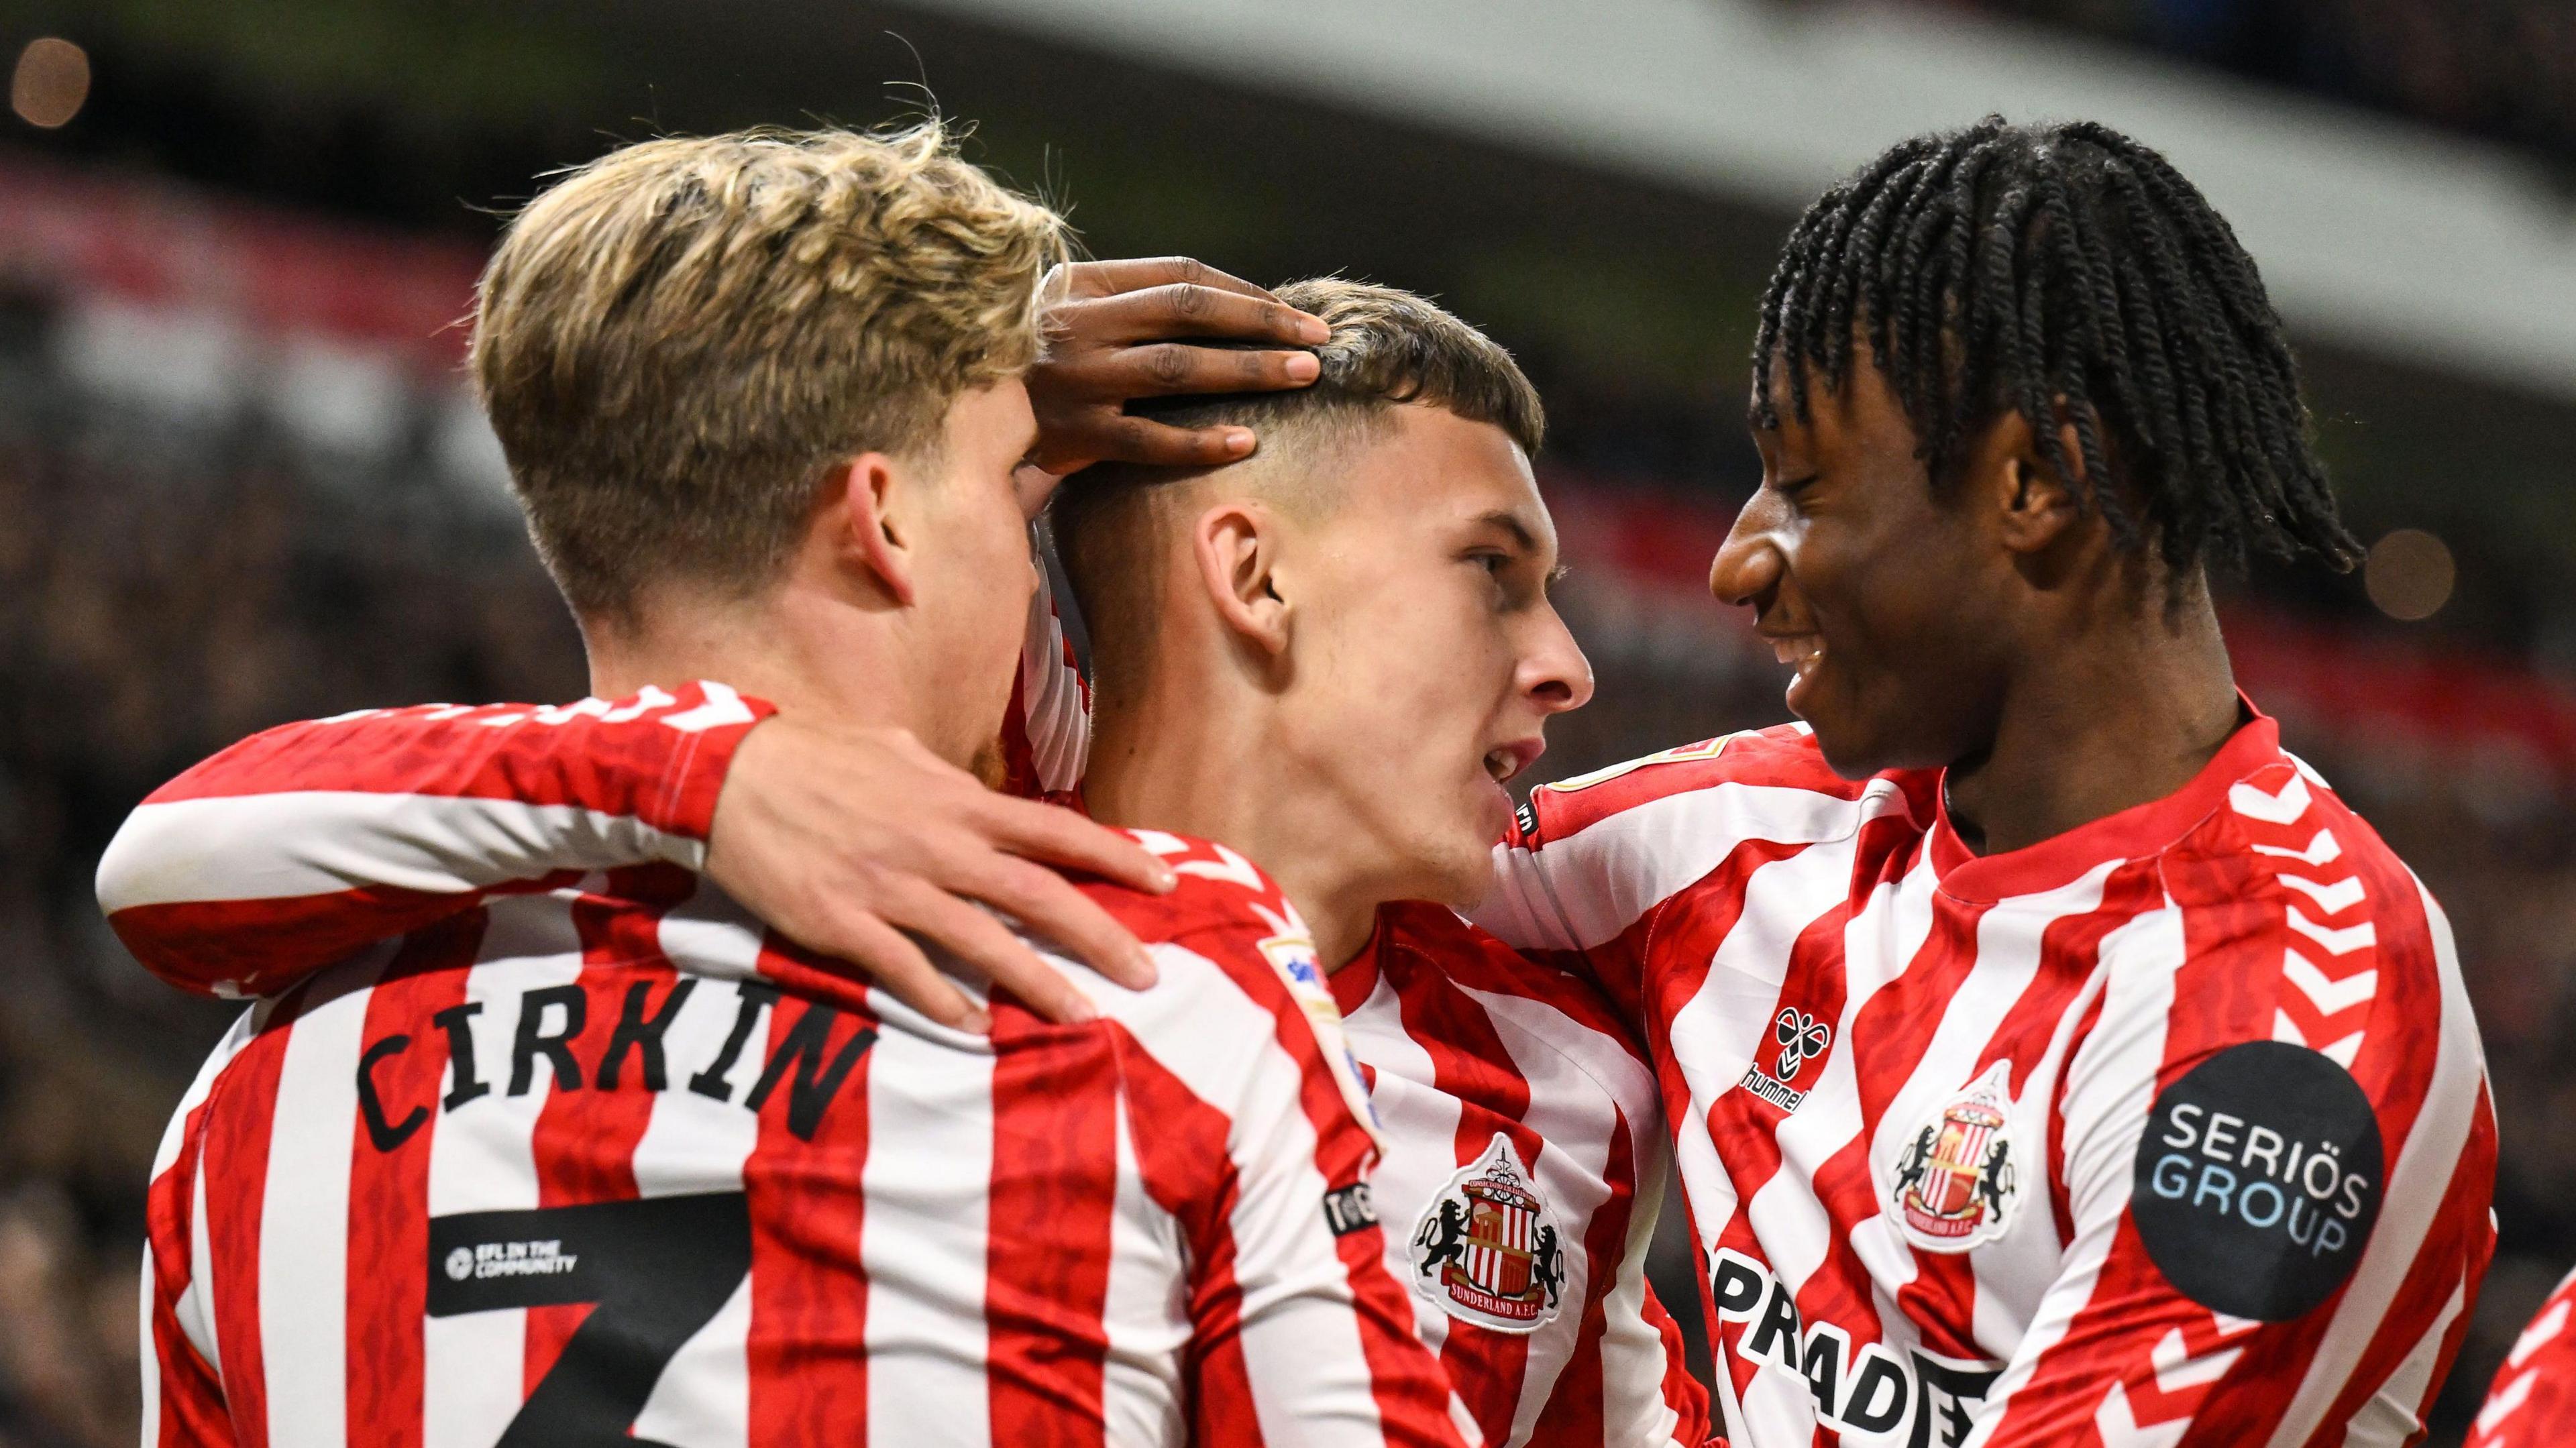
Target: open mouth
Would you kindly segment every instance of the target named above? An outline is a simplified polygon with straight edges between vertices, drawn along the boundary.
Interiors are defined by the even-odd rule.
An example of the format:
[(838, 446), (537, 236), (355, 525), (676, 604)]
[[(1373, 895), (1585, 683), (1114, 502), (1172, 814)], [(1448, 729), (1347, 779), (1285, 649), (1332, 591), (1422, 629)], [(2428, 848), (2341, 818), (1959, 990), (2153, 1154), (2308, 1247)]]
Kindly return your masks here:
[(1482, 760), (1485, 771), (1498, 784), (1506, 783), (1534, 763), (1543, 754), (1545, 747), (1543, 740), (1530, 739), (1497, 746), (1487, 752)]
[(1824, 652), (1824, 642), (1819, 634), (1802, 634), (1784, 636), (1767, 636), (1779, 663), (1797, 666), (1801, 673), (1808, 671)]

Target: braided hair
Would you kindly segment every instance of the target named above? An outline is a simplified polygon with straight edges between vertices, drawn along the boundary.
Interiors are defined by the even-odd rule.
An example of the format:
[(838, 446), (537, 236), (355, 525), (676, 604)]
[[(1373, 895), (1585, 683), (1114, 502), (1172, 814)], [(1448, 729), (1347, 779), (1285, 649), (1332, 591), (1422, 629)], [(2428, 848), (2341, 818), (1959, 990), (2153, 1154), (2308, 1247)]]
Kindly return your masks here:
[(1903, 405), (1937, 488), (1949, 482), (1976, 430), (2011, 407), (2029, 423), (2047, 464), (2073, 478), (2060, 427), (2071, 424), (2083, 464), (2079, 505), (2100, 511), (2121, 546), (2136, 552), (2151, 540), (2177, 575), (2210, 563), (2240, 567), (2252, 551), (2286, 559), (2310, 552), (2341, 572), (2361, 554), (2341, 522), (2311, 436), (2296, 363), (2252, 260), (2210, 203), (2157, 152), (2101, 124), (2012, 125), (1992, 115), (1972, 127), (1908, 139), (1824, 194), (1794, 226), (1763, 303), (1752, 360), (1756, 425), (1779, 425), (1771, 374), (1780, 363), (1795, 417), (1806, 419), (1811, 376), (1836, 389), (1848, 378), (1857, 335)]

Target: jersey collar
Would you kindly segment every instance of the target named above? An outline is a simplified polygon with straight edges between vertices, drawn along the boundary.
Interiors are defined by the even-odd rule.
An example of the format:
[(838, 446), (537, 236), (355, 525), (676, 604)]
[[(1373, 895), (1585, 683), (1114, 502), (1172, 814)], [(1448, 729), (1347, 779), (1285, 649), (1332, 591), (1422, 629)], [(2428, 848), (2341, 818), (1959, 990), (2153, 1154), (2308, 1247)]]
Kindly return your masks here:
[(1946, 787), (1934, 791), (1935, 818), (1925, 846), (1941, 892), (1958, 899), (1982, 903), (2059, 888), (2107, 861), (2143, 858), (2161, 853), (2224, 804), (2230, 786), (2282, 758), (2277, 722), (2260, 711), (2240, 690), (2237, 697), (2246, 719), (2196, 776), (2171, 795), (2126, 809), (2022, 849), (1980, 857), (1963, 844), (1950, 819)]

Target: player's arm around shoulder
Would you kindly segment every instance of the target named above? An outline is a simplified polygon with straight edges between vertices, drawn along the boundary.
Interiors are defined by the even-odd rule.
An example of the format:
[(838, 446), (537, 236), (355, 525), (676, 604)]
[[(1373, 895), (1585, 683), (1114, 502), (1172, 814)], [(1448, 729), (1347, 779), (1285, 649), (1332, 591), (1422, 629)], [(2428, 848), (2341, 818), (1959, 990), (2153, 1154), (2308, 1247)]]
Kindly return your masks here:
[(509, 888), (535, 888), (584, 871), (658, 862), (698, 868), (731, 753), (771, 709), (714, 682), (562, 705), (435, 705), (373, 710), (268, 729), (194, 766), (146, 798), (113, 838), (98, 867), (97, 896), (113, 927), (149, 970), (183, 988), (220, 994), (272, 994), (366, 943), (415, 930)]
[(1127, 1124), (1144, 1189), (1177, 1220), (1190, 1249), (1189, 1299), (1201, 1369), (1192, 1407), (1199, 1441), (1436, 1444), (1461, 1442), (1445, 1375), (1415, 1334), (1410, 1300), (1385, 1266), (1383, 1236), (1367, 1187), (1379, 1153), (1374, 1117), (1302, 919), (1266, 875), (1231, 848), (1153, 831), (1132, 834), (1173, 868), (1180, 885), (1160, 898), (1099, 884), (1085, 887), (1148, 945), (1159, 980), (1143, 992), (1088, 978), (1084, 983), (1118, 1044)]
[(2399, 1444), (2415, 1432), (2456, 1350), (2490, 1253), (2495, 1136), (2479, 1046), (2440, 909), (2366, 825), (2285, 764), (2238, 785), (2229, 805), (2158, 862), (2166, 904), (2104, 942), (2100, 1013), (2070, 1060), (2061, 1097), (2067, 1270), (1998, 1389), (1998, 1444), (2039, 1443), (2080, 1421), (2239, 1426), (2284, 1438)]

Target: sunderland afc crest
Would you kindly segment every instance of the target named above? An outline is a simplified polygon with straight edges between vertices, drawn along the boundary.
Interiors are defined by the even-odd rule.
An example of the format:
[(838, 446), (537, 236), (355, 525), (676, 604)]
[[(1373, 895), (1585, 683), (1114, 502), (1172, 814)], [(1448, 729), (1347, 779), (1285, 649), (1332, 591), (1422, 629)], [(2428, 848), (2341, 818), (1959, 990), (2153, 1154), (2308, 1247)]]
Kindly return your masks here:
[(1999, 1236), (2007, 1227), (2017, 1195), (2018, 1162), (2010, 1126), (2010, 1062), (1998, 1062), (1948, 1102), (1905, 1143), (1896, 1162), (1892, 1184), (1894, 1214), (1905, 1237), (1918, 1248), (1941, 1252), (1962, 1252)]
[(1505, 1134), (1497, 1133), (1486, 1151), (1454, 1176), (1426, 1209), (1410, 1241), (1414, 1288), (1454, 1317), (1504, 1332), (1532, 1333), (1557, 1315), (1565, 1285), (1567, 1247), (1554, 1217)]

